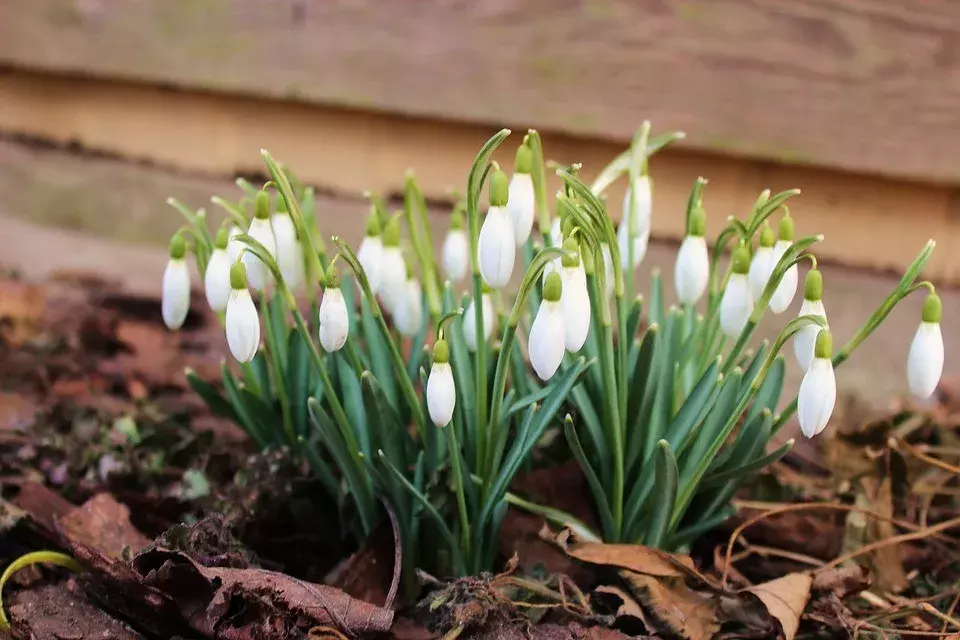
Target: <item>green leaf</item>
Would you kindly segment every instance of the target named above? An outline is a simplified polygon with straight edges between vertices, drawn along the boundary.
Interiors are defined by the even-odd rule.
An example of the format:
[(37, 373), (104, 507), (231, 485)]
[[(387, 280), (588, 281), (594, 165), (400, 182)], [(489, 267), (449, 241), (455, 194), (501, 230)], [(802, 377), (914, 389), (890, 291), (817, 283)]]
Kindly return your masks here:
[(656, 548), (660, 548), (667, 536), (671, 523), (679, 483), (677, 462), (667, 440), (660, 440), (657, 444), (656, 467), (656, 484), (657, 490), (652, 512), (652, 516), (645, 543), (649, 546)]
[(329, 465), (319, 454), (314, 446), (301, 436), (298, 441), (302, 452), (314, 475), (321, 483), (331, 499), (333, 499), (339, 508), (342, 504), (344, 496), (339, 483), (336, 479)]
[(707, 488), (719, 485), (731, 481), (739, 481), (748, 475), (755, 473), (778, 461), (792, 449), (795, 442), (791, 439), (772, 452), (753, 459), (745, 464), (707, 476), (701, 481), (701, 486)]
[(659, 381), (649, 418), (643, 429), (645, 439), (643, 450), (644, 459), (650, 459), (653, 454), (658, 440), (663, 437), (673, 411), (676, 376), (676, 358), (679, 348), (682, 326), (682, 313), (674, 308), (668, 313), (663, 338), (656, 352), (654, 365)]
[(232, 407), (236, 414), (238, 423), (257, 445), (260, 450), (265, 450), (269, 444), (265, 435), (261, 431), (257, 422), (247, 407), (239, 385), (235, 377), (224, 362), (221, 366), (221, 372), (225, 391)]
[(361, 452), (369, 456), (371, 452), (369, 437), (368, 419), (364, 410), (364, 406), (361, 383), (354, 370), (341, 351), (333, 355), (336, 362), (336, 371), (339, 383), (340, 398)]
[(636, 336), (642, 320), (643, 298), (638, 296), (633, 302), (630, 308), (627, 319), (627, 334), (626, 338), (632, 341)]
[(361, 296), (361, 325), (370, 359), (370, 368), (374, 375), (381, 384), (383, 392), (392, 407), (399, 407), (399, 398), (393, 368), (391, 364), (387, 345), (376, 320), (373, 315), (369, 302), (365, 296)]
[(287, 370), (285, 378), (295, 433), (300, 437), (305, 437), (307, 432), (307, 400), (310, 394), (313, 381), (309, 349), (299, 331), (294, 330), (289, 332), (287, 354)]
[(655, 324), (662, 325), (664, 318), (664, 307), (662, 285), (662, 277), (658, 269), (654, 269), (651, 275), (650, 298), (650, 302), (648, 314), (650, 324)]
[(647, 427), (662, 377), (657, 375), (655, 358), (658, 350), (660, 327), (652, 324), (644, 334), (638, 350), (638, 355), (631, 378), (630, 393), (628, 397), (627, 428), (625, 443), (626, 451), (625, 463), (628, 477), (632, 474), (640, 459), (644, 437), (644, 431)]
[(735, 508), (729, 507), (716, 514), (700, 518), (687, 527), (679, 529), (675, 534), (671, 536), (669, 542), (665, 547), (668, 550), (681, 548), (679, 547), (690, 544), (702, 535), (720, 525), (730, 517), (736, 513)]
[(186, 378), (191, 389), (201, 397), (213, 414), (226, 419), (239, 423), (240, 421), (232, 406), (218, 389), (208, 382), (199, 377), (193, 369), (187, 369), (185, 373)]
[[(762, 410), (767, 409), (772, 412), (776, 411), (785, 381), (785, 362), (783, 356), (777, 356), (767, 373), (757, 392), (747, 416), (746, 421), (750, 421), (758, 415)], [(749, 383), (754, 378), (745, 376), (745, 380)]]
[(720, 364), (718, 359), (707, 370), (696, 384), (688, 397), (671, 423), (667, 431), (666, 439), (672, 447), (682, 452), (688, 438), (696, 425), (700, 423), (709, 408), (709, 401), (718, 380)]
[(589, 447), (588, 458), (600, 467), (600, 477), (607, 483), (610, 479), (610, 455), (603, 428), (599, 415), (588, 393), (585, 383), (581, 382), (572, 389), (571, 398), (578, 414), (579, 419), (589, 437), (588, 442)]
[(603, 487), (595, 471), (587, 459), (569, 414), (564, 421), (564, 433), (572, 455), (579, 465), (593, 497), (595, 506), (600, 516), (602, 528), (608, 538), (614, 535), (615, 530), (611, 508)]
[(276, 401), (273, 391), (266, 354), (264, 350), (260, 350), (249, 364), (242, 369), (244, 376), (245, 382), (250, 391), (261, 397), (266, 403), (271, 404)]
[(287, 364), (288, 352), (288, 339), (289, 327), (287, 321), (287, 308), (282, 296), (275, 294), (266, 305), (266, 312), (262, 312), (263, 317), (268, 318), (267, 331), (267, 348), (274, 350), (278, 357), (280, 366), (285, 369)]
[[(632, 158), (632, 145), (620, 154), (603, 169), (592, 184), (591, 189), (595, 194), (599, 195), (621, 176), (629, 171)], [(685, 133), (681, 131), (673, 131), (650, 137), (647, 141), (644, 158), (649, 158), (661, 149), (671, 143), (685, 138)]]

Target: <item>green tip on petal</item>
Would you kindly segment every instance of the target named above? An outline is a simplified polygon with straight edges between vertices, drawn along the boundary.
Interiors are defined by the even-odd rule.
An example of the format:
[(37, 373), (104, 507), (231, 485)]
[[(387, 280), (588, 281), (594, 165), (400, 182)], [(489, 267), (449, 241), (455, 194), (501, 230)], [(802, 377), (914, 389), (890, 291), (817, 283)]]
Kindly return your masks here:
[(287, 207), (285, 198), (281, 196), (277, 199), (276, 209), (278, 213), (289, 213)]
[(743, 244), (733, 253), (732, 260), (732, 271), (736, 274), (746, 275), (749, 271), (751, 259), (749, 246)]
[(331, 263), (326, 270), (324, 283), (326, 288), (340, 288), (340, 278), (337, 270), (334, 264)]
[(490, 177), (489, 190), (489, 202), (490, 206), (505, 207), (508, 201), (509, 185), (506, 173), (498, 168), (492, 172)]
[(242, 290), (247, 288), (247, 280), (246, 269), (242, 261), (237, 260), (230, 268), (230, 276), (231, 288), (235, 290)]
[(776, 238), (772, 229), (767, 221), (764, 221), (764, 223), (760, 233), (759, 246), (762, 247), (770, 248), (774, 247)]
[(453, 210), (451, 214), (450, 229), (459, 231), (464, 229), (464, 222), (465, 224), (463, 208), (459, 203)]
[(532, 171), (532, 151), (527, 144), (521, 144), (517, 149), (514, 172), (520, 174), (530, 174)]
[(691, 213), (687, 231), (687, 236), (704, 237), (705, 235), (706, 221), (706, 213), (702, 206), (696, 205)]
[(436, 340), (433, 349), (433, 360), (434, 364), (441, 364), (449, 362), (449, 348), (445, 339), (441, 338)]
[(939, 296), (935, 293), (930, 293), (924, 301), (922, 311), (922, 321), (926, 323), (940, 323), (942, 314), (942, 304)]
[[(565, 253), (561, 259), (562, 266), (565, 268), (572, 268), (580, 266), (579, 244), (575, 237), (566, 237), (563, 243), (562, 248)], [(571, 257), (570, 253), (574, 254)]]
[(794, 238), (794, 222), (788, 211), (781, 220), (779, 224), (778, 235), (779, 240), (792, 242)]
[(815, 357), (818, 358), (829, 359), (832, 357), (833, 347), (832, 335), (828, 329), (823, 329), (818, 333), (815, 345)]
[(381, 233), (381, 225), (378, 213), (377, 212), (376, 207), (372, 206), (366, 222), (365, 232), (365, 236), (370, 237), (378, 237)]
[(543, 288), (543, 299), (550, 302), (556, 302), (560, 300), (562, 293), (562, 282), (559, 274), (556, 271), (552, 272), (546, 277)]
[(227, 246), (229, 241), (229, 231), (227, 227), (223, 226), (218, 229), (214, 244), (216, 249), (224, 250)]
[(400, 243), (400, 214), (396, 214), (390, 218), (383, 229), (383, 244), (386, 246), (397, 247)]
[(813, 301), (821, 300), (822, 297), (823, 283), (822, 273), (817, 269), (812, 269), (805, 275), (804, 292), (804, 296), (806, 300)]
[(184, 237), (181, 233), (176, 233), (171, 238), (169, 255), (171, 259), (175, 259), (178, 260), (183, 259), (186, 253), (186, 241)]
[(488, 295), (493, 293), (494, 292), (494, 288), (489, 285), (485, 282), (481, 282), (481, 290), (482, 294), (484, 294)]
[(255, 217), (261, 219), (268, 219), (270, 215), (270, 194), (265, 190), (260, 190), (255, 197)]

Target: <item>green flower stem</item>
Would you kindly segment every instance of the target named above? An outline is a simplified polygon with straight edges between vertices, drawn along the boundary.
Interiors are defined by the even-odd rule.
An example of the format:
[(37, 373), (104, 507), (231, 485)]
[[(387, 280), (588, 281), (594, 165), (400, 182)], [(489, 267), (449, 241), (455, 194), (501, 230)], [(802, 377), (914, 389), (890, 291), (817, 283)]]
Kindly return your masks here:
[(224, 209), (230, 219), (243, 231), (247, 229), (249, 222), (243, 211), (235, 205), (218, 196), (211, 197), (211, 202), (219, 206)]
[[(430, 237), (429, 223), (426, 218), (425, 203), (422, 208), (419, 201), (422, 197), (412, 172), (408, 171), (404, 186), (404, 206), (403, 211), (415, 253), (419, 261), (431, 318), (431, 322), (435, 322), (440, 316), (442, 309), (435, 259), (433, 253), (432, 237)], [(414, 215), (415, 206), (418, 210), (420, 215), (415, 219)]]
[(273, 335), (271, 314), (267, 308), (268, 304), (266, 295), (261, 295), (260, 313), (264, 320), (267, 339), (267, 360), (270, 374), (273, 379), (281, 409), (281, 415), (285, 433), (291, 447), (296, 448), (297, 438), (293, 423), (291, 407), (287, 391), (287, 386), (283, 378), (277, 349), (277, 345), (272, 344), (269, 338)]
[[(82, 573), (85, 569), (74, 558), (62, 553), (51, 551), (36, 551), (18, 557), (8, 566), (0, 577), (0, 591), (13, 574), (29, 566), (37, 564), (49, 564), (62, 567), (77, 573)], [(10, 631), (10, 624), (3, 607), (2, 598), (0, 596), (0, 632), (6, 633)]]
[[(625, 150), (605, 167), (601, 171), (591, 186), (591, 191), (599, 197), (603, 192), (624, 173), (628, 171), (632, 160), (633, 147)], [(672, 131), (649, 138), (645, 152), (645, 159), (650, 157), (669, 144), (676, 141), (683, 140), (687, 135), (681, 131)]]
[(529, 129), (528, 134), (528, 141), (532, 154), (532, 160), (533, 170), (531, 174), (533, 183), (538, 217), (538, 227), (546, 246), (550, 246), (552, 242), (550, 235), (551, 220), (546, 189), (546, 182), (545, 163), (541, 138), (537, 130)]
[(460, 462), (461, 453), (454, 425), (448, 425), (444, 430), (447, 436), (448, 448), (454, 482), (461, 527), (460, 528), (460, 543), (464, 556), (470, 557), (470, 522), (467, 509), (464, 486), (464, 476)]

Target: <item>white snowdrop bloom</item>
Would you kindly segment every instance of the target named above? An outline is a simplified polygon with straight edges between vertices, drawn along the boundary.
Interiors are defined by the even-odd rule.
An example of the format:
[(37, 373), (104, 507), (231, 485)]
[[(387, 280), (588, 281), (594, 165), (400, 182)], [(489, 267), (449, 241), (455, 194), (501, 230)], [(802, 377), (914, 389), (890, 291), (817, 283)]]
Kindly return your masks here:
[(564, 250), (577, 253), (576, 258), (563, 257), (561, 274), (562, 290), (561, 302), (564, 323), (565, 349), (571, 353), (579, 352), (583, 346), (589, 333), (591, 317), (591, 309), (586, 274), (579, 253), (579, 246), (574, 238), (569, 238), (564, 243)]
[(751, 261), (749, 276), (752, 294), (755, 300), (760, 299), (769, 280), (776, 262), (774, 258), (774, 250), (775, 240), (773, 232), (767, 223), (762, 228), (758, 248)]
[(564, 315), (561, 301), (563, 290), (560, 274), (552, 273), (547, 279), (543, 288), (543, 298), (530, 330), (528, 345), (530, 362), (538, 377), (543, 381), (549, 380), (556, 372), (563, 358), (565, 347)]
[(428, 412), (433, 423), (438, 427), (443, 427), (450, 423), (453, 417), (456, 400), (456, 389), (451, 366), (449, 362), (449, 348), (444, 338), (439, 338), (433, 346), (433, 362), (427, 382), (426, 393)]
[(231, 260), (228, 250), (228, 232), (226, 228), (221, 227), (215, 239), (215, 246), (207, 265), (204, 277), (204, 284), (206, 299), (212, 310), (219, 313), (225, 310), (231, 293), (230, 274), (230, 269), (235, 260)]
[(407, 337), (413, 337), (417, 335), (422, 327), (423, 313), (422, 288), (420, 282), (415, 277), (409, 277), (403, 285), (404, 289), (401, 302), (394, 316), (394, 322), (400, 334)]
[(605, 242), (600, 245), (604, 269), (605, 281), (605, 294), (608, 299), (613, 295), (615, 286), (615, 271), (610, 246)]
[[(642, 235), (649, 235), (652, 217), (652, 183), (649, 175), (639, 175), (632, 188), (628, 186), (624, 196), (623, 207), (623, 214), (621, 220), (621, 226), (632, 219), (638, 237)], [(631, 208), (631, 193), (636, 193), (635, 207)]]
[(275, 242), (276, 259), (285, 284), (291, 289), (298, 287), (305, 279), (304, 255), (302, 247), (298, 241), (296, 228), (289, 213), (283, 211), (272, 214), (271, 219), (271, 226)]
[[(632, 268), (637, 268), (641, 263), (645, 257), (648, 248), (649, 238), (649, 228), (641, 233), (633, 237), (633, 241)], [(630, 259), (630, 249), (628, 225), (622, 222), (617, 231), (618, 243), (622, 267), (626, 270), (631, 268), (629, 263)]]
[(383, 233), (383, 248), (380, 275), (380, 285), (376, 290), (382, 301), (385, 309), (392, 315), (396, 315), (398, 307), (402, 302), (407, 270), (402, 250), (399, 244), (400, 238), (399, 216), (394, 216), (388, 222)]
[(190, 281), (189, 272), (185, 258), (186, 250), (186, 241), (179, 233), (173, 236), (170, 247), (170, 257), (165, 269), (162, 282), (162, 290), (161, 309), (164, 322), (169, 329), (176, 330), (182, 326), (188, 313), (190, 305)]
[(535, 209), (535, 196), (532, 175), (532, 165), (533, 161), (531, 149), (524, 143), (519, 147), (517, 152), (514, 173), (509, 183), (508, 198), (506, 208), (513, 226), (515, 243), (516, 247), (521, 247), (526, 242), (530, 235), (534, 219)]
[(563, 240), (564, 240), (562, 232), (562, 223), (559, 217), (555, 217), (551, 223), (550, 234), (551, 246), (558, 247), (562, 246)]
[(708, 251), (705, 239), (705, 232), (706, 216), (704, 210), (699, 206), (691, 214), (686, 235), (678, 252), (675, 268), (675, 287), (679, 301), (684, 304), (695, 304), (701, 297), (708, 286), (710, 269)]
[(232, 225), (229, 230), (228, 235), (227, 251), (231, 264), (235, 262), (240, 258), (240, 254), (244, 246), (240, 241), (236, 240), (236, 236), (240, 235), (244, 232), (238, 225)]
[(508, 198), (508, 189), (506, 176), (501, 170), (493, 171), (490, 180), (490, 205), (479, 234), (478, 251), (480, 272), (484, 282), (495, 290), (501, 288), (509, 282), (513, 271), (516, 252), (516, 245), (514, 237), (514, 228), (506, 209)]
[[(769, 308), (778, 315), (787, 309), (795, 296), (798, 285), (798, 267), (794, 263), (784, 274), (770, 300)], [(779, 226), (779, 238), (774, 247), (771, 270), (774, 269), (793, 242), (794, 232), (794, 226), (792, 218), (786, 213)]]
[[(475, 305), (472, 298), (463, 316), (463, 331), (466, 344), (468, 348), (471, 352), (476, 352), (478, 343), (477, 336)], [(496, 320), (491, 294), (485, 290), (481, 296), (481, 309), (483, 324), (483, 340), (485, 344), (491, 337), (496, 326)]]
[(445, 238), (442, 249), (442, 258), (444, 271), (448, 279), (452, 282), (458, 282), (465, 278), (469, 269), (469, 245), (468, 236), (464, 226), (463, 213), (458, 208), (451, 217), (451, 226)]
[(319, 318), (319, 340), (321, 345), (326, 352), (336, 352), (343, 348), (349, 334), (349, 315), (345, 299), (340, 288), (339, 278), (332, 265), (328, 268), (325, 280), (326, 284), (321, 301), (318, 314)]
[(366, 225), (365, 234), (357, 252), (357, 258), (366, 276), (372, 292), (377, 293), (381, 285), (382, 265), (384, 261), (384, 247), (381, 237), (381, 230), (377, 212), (374, 208), (369, 215)]
[(944, 359), (944, 347), (940, 323), (942, 311), (941, 301), (935, 293), (930, 293), (924, 303), (921, 322), (915, 334), (910, 347), (907, 364), (907, 377), (910, 390), (919, 400), (925, 400), (931, 397), (936, 390), (942, 374)]
[[(255, 203), (255, 217), (251, 222), (247, 234), (262, 245), (271, 257), (276, 258), (276, 245), (270, 219), (270, 196), (264, 191), (260, 191), (257, 195)], [(273, 277), (267, 265), (248, 248), (242, 253), (242, 258), (250, 285), (254, 290), (262, 292), (272, 283)]]
[[(816, 269), (812, 269), (805, 275), (804, 299), (797, 317), (811, 315), (818, 316), (826, 320), (827, 316), (822, 300), (822, 273)], [(798, 363), (804, 371), (808, 369), (814, 357), (816, 338), (821, 329), (818, 325), (810, 323), (804, 326), (796, 333), (793, 339), (794, 352)]]
[(246, 268), (241, 260), (231, 265), (230, 276), (232, 291), (226, 308), (225, 321), (225, 329), (228, 346), (232, 354), (237, 361), (243, 363), (251, 361), (257, 353), (260, 341), (260, 322), (256, 306), (247, 287)]
[(754, 309), (754, 303), (751, 292), (748, 276), (750, 261), (749, 251), (744, 245), (734, 252), (732, 262), (732, 272), (729, 278), (720, 303), (720, 324), (723, 331), (728, 337), (737, 338), (741, 333)]
[(831, 360), (832, 354), (832, 338), (829, 330), (821, 329), (817, 336), (813, 361), (803, 377), (798, 396), (798, 418), (802, 431), (806, 437), (810, 438), (818, 434), (824, 429), (832, 414), (836, 400), (836, 382), (834, 370)]

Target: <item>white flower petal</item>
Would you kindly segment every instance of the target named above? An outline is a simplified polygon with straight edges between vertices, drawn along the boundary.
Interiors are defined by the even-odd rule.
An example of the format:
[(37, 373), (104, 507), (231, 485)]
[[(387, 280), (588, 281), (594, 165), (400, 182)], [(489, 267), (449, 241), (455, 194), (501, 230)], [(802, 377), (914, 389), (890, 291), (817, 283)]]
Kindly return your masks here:
[(433, 363), (427, 382), (426, 392), (428, 411), (431, 419), (436, 426), (443, 427), (451, 422), (454, 411), (456, 399), (456, 390), (451, 365), (446, 363)]
[(323, 294), (319, 310), (319, 340), (324, 350), (328, 352), (337, 352), (344, 346), (349, 333), (349, 317), (345, 299), (340, 288), (328, 287)]
[(448, 232), (443, 244), (442, 253), (443, 267), (448, 279), (453, 282), (457, 282), (463, 279), (467, 274), (469, 266), (469, 250), (467, 232), (461, 229), (453, 229)]
[(492, 288), (499, 289), (508, 283), (512, 274), (515, 259), (516, 249), (513, 227), (504, 207), (491, 206), (483, 223), (479, 236), (478, 248), (480, 272), (485, 283)]
[(736, 338), (740, 335), (754, 309), (754, 304), (747, 275), (733, 273), (729, 279), (721, 300), (720, 311), (720, 323), (723, 331), (728, 337)]
[(172, 330), (179, 329), (183, 324), (190, 308), (190, 286), (189, 271), (185, 260), (171, 258), (168, 262), (163, 275), (161, 309), (164, 322), (167, 327)]
[(709, 258), (705, 238), (698, 236), (686, 236), (679, 249), (675, 266), (675, 286), (679, 301), (685, 304), (693, 304), (697, 302), (706, 290), (709, 279)]
[(244, 232), (239, 227), (234, 225), (230, 227), (228, 234), (228, 239), (227, 252), (230, 257), (231, 263), (235, 262), (239, 259), (240, 253), (244, 246), (245, 245), (234, 238)]
[[(267, 266), (251, 251), (247, 250), (243, 252), (242, 260), (245, 265), (249, 284), (256, 291), (263, 291), (273, 282), (273, 277)], [(276, 258), (276, 243), (269, 219), (255, 218), (250, 224), (248, 235), (252, 238), (260, 242), (271, 256)]]
[[(787, 309), (791, 303), (796, 293), (799, 281), (798, 274), (798, 267), (794, 264), (785, 272), (773, 295), (770, 300), (769, 307), (773, 312), (777, 314), (781, 313)], [(776, 267), (778, 263), (792, 243), (782, 240), (778, 240), (774, 248), (771, 270)]]
[(251, 361), (257, 353), (260, 341), (260, 323), (258, 313), (250, 293), (247, 289), (232, 290), (226, 309), (225, 322), (227, 343), (232, 354), (237, 361), (242, 363)]
[(372, 292), (377, 293), (381, 286), (381, 278), (384, 259), (384, 248), (380, 236), (365, 236), (361, 242), (357, 254), (357, 258), (365, 273)]
[(565, 346), (565, 333), (561, 301), (554, 302), (543, 300), (539, 308), (530, 330), (528, 345), (530, 362), (539, 378), (543, 381), (549, 380), (556, 372), (563, 358)]
[(205, 293), (208, 303), (213, 311), (220, 312), (225, 310), (232, 290), (230, 280), (230, 270), (233, 263), (227, 251), (222, 249), (215, 249), (212, 253), (207, 265), (204, 281)]
[(413, 277), (405, 281), (402, 301), (394, 316), (394, 322), (401, 335), (412, 337), (418, 334), (422, 326), (423, 312), (422, 289), (419, 281)]
[(303, 250), (297, 238), (297, 232), (291, 217), (287, 212), (276, 213), (271, 216), (271, 226), (274, 236), (277, 262), (284, 280), (289, 288), (294, 289), (302, 283), (305, 275)]
[(579, 352), (585, 342), (589, 332), (591, 317), (591, 309), (585, 272), (582, 266), (566, 268), (562, 270), (563, 281), (561, 303), (563, 314), (565, 338), (565, 349), (571, 353)]
[[(816, 338), (822, 328), (817, 325), (813, 324), (807, 324), (799, 330), (793, 339), (794, 352), (798, 363), (805, 372), (814, 358), (814, 354)], [(804, 299), (797, 317), (805, 315), (815, 315), (827, 319), (825, 310), (822, 300), (812, 301)]]
[(403, 286), (406, 280), (406, 265), (400, 247), (386, 246), (383, 249), (380, 276), (380, 285), (376, 290), (384, 304), (384, 308), (393, 316), (403, 298)]
[[(642, 232), (633, 238), (633, 267), (634, 269), (640, 265), (646, 255), (649, 239), (649, 229)], [(630, 258), (629, 253), (630, 247), (628, 239), (629, 235), (627, 224), (621, 224), (617, 233), (618, 243), (621, 260), (621, 264), (624, 269), (630, 269), (628, 263)]]
[(601, 253), (604, 264), (605, 282), (606, 280), (605, 289), (606, 298), (609, 298), (613, 294), (615, 285), (614, 281), (615, 273), (611, 250), (609, 245), (605, 243), (601, 243)]
[[(475, 352), (477, 348), (477, 339), (475, 306), (472, 299), (464, 313), (463, 320), (463, 326), (464, 338), (468, 348), (471, 352)], [(481, 295), (482, 301), (482, 311), (484, 342), (488, 341), (493, 333), (496, 323), (491, 294), (485, 293)]]
[(531, 174), (514, 173), (509, 184), (507, 210), (513, 226), (515, 243), (516, 247), (522, 246), (530, 236), (534, 219), (535, 203), (535, 198), (533, 182)]
[(798, 396), (798, 418), (802, 431), (807, 438), (812, 437), (818, 434), (824, 429), (832, 414), (836, 400), (836, 383), (834, 370), (831, 361), (826, 358), (815, 358), (802, 380)]
[(749, 272), (749, 277), (752, 294), (755, 300), (759, 300), (770, 278), (774, 265), (775, 267), (773, 247), (759, 247), (756, 252), (751, 262)]
[[(636, 229), (639, 235), (648, 235), (650, 230), (652, 215), (652, 190), (649, 176), (643, 175), (637, 177), (635, 184), (635, 189), (627, 188), (624, 196), (622, 221), (630, 221), (630, 214), (633, 214)], [(634, 190), (637, 195), (635, 208), (631, 211), (630, 204), (631, 194)]]
[(551, 246), (556, 247), (562, 247), (563, 240), (561, 220), (556, 216), (551, 223), (550, 234)]
[(931, 397), (935, 391), (942, 375), (944, 360), (944, 348), (940, 324), (935, 323), (921, 322), (917, 330), (910, 346), (907, 364), (907, 376), (910, 390), (918, 399), (925, 400)]

